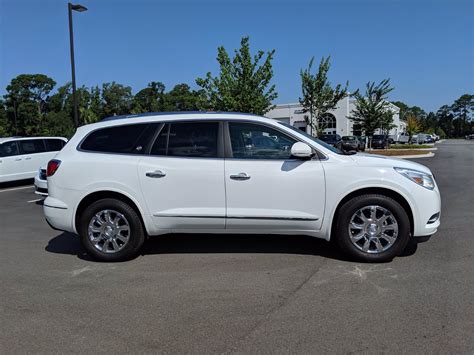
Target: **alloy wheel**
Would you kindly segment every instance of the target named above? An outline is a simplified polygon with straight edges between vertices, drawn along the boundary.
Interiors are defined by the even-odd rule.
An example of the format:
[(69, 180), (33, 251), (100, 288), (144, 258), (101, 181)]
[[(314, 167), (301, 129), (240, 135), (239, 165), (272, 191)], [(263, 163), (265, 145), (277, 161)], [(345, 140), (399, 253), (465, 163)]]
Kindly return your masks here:
[(124, 215), (116, 211), (107, 209), (100, 211), (93, 216), (88, 226), (88, 236), (95, 248), (104, 253), (116, 253), (124, 248), (130, 240), (130, 225)]
[(352, 216), (349, 223), (348, 229), (351, 242), (360, 250), (366, 253), (375, 254), (381, 253), (392, 247), (396, 240), (398, 235), (398, 223), (394, 215), (386, 208), (376, 205), (370, 205), (358, 209)]

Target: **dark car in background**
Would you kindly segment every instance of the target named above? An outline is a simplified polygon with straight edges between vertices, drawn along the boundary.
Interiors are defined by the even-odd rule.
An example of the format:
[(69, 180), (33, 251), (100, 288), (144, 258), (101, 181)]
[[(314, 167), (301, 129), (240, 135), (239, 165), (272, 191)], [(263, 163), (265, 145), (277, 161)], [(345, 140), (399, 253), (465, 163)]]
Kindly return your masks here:
[(373, 135), (372, 138), (371, 147), (375, 149), (383, 149), (388, 148), (390, 143), (389, 136), (387, 135)]
[(367, 144), (367, 138), (364, 136), (355, 136), (359, 142), (359, 150), (364, 152)]
[(359, 151), (360, 149), (360, 143), (356, 136), (343, 136), (342, 139), (342, 149), (345, 151)]
[(318, 138), (326, 143), (331, 145), (341, 150), (342, 150), (342, 141), (341, 136), (337, 134), (333, 134), (329, 135), (325, 134), (318, 137)]

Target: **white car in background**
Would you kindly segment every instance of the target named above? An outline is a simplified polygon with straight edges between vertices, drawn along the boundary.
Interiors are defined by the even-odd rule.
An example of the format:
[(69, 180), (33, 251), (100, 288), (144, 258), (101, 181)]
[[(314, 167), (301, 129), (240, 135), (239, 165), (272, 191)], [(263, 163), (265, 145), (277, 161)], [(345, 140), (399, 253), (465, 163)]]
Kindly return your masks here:
[(0, 183), (19, 180), (34, 178), (40, 168), (48, 163), (64, 146), (67, 142), (67, 139), (62, 137), (12, 137), (10, 138), (0, 138)]
[(35, 193), (39, 195), (46, 196), (48, 195), (47, 182), (47, 180), (46, 167), (41, 167), (38, 171), (38, 172), (34, 179), (35, 191)]
[(349, 155), (295, 128), (270, 119), (251, 115), (214, 112), (210, 113), (150, 114), (120, 117), (80, 127), (68, 144), (47, 166), (48, 194), (43, 206), (46, 219), (53, 228), (79, 234), (82, 243), (89, 254), (100, 260), (113, 261), (128, 259), (137, 255), (146, 237), (168, 233), (269, 234), (307, 235), (328, 240), (334, 238), (344, 252), (359, 260), (374, 262), (388, 261), (402, 252), (411, 238), (426, 239), (437, 231), (440, 224), (441, 199), (433, 175), (427, 167), (410, 161), (366, 154)]

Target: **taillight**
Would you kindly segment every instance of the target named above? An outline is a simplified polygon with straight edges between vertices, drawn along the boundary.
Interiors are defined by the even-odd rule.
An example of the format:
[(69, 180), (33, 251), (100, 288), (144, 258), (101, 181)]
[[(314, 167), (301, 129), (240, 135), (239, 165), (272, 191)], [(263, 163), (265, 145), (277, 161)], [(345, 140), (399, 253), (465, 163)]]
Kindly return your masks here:
[(47, 177), (53, 176), (55, 174), (59, 167), (61, 163), (61, 161), (56, 159), (53, 159), (48, 162), (47, 169), (46, 173)]

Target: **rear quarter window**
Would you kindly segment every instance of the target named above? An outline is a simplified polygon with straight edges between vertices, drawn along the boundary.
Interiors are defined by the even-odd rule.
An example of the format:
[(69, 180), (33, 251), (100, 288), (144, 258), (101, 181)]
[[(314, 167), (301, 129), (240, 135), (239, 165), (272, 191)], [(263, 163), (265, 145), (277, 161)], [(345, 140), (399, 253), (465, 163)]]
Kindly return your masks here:
[(130, 125), (124, 125), (104, 128), (94, 131), (87, 136), (80, 146), (81, 150), (97, 152), (132, 154), (142, 154), (145, 152), (146, 148), (154, 134), (158, 124), (134, 124)]

